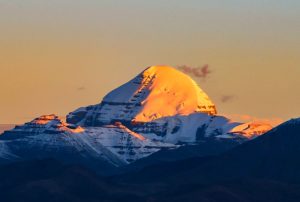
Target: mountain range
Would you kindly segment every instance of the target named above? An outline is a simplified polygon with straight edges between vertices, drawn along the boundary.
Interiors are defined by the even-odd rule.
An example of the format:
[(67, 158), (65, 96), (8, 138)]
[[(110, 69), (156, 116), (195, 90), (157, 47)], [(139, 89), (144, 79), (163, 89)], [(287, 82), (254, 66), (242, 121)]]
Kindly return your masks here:
[(90, 170), (78, 165), (66, 165), (54, 160), (49, 159), (20, 162), (0, 166), (0, 188), (1, 198), (6, 201), (104, 201), (202, 201), (215, 202), (219, 201), (238, 202), (254, 201), (258, 202), (269, 201), (279, 202), (283, 201), (295, 202), (300, 200), (300, 163), (299, 159), (300, 151), (299, 147), (300, 137), (300, 119), (293, 119), (275, 128), (263, 135), (218, 155), (192, 158), (171, 162), (163, 162), (145, 167), (141, 170), (110, 177), (101, 177)]
[(22, 125), (17, 125), (13, 129), (7, 128), (0, 138), (0, 192), (2, 201), (89, 201), (164, 201), (245, 202), (282, 201), (293, 202), (300, 201), (300, 118), (292, 119), (274, 128), (268, 124), (255, 122), (241, 123), (219, 115), (216, 106), (204, 91), (188, 76), (172, 67), (166, 66), (151, 66), (123, 85), (107, 94), (100, 103), (76, 109), (68, 114), (65, 119), (53, 114), (40, 116)]
[[(218, 115), (216, 107), (203, 90), (187, 75), (172, 67), (166, 66), (151, 66), (131, 80), (108, 94), (104, 97), (101, 103), (80, 108), (68, 114), (66, 120), (54, 115), (43, 115), (23, 125), (17, 126), (13, 129), (5, 132), (0, 137), (0, 163), (4, 164), (16, 161), (33, 159), (54, 158), (64, 162), (73, 163), (79, 162), (103, 175), (113, 174), (122, 167), (158, 153), (155, 160), (162, 159), (165, 152), (172, 153), (177, 150), (183, 154), (179, 156), (173, 154), (173, 160), (189, 157), (200, 156), (222, 152), (236, 145), (252, 139), (266, 132), (272, 128), (270, 125), (258, 123), (243, 123), (235, 122), (225, 117)], [(167, 159), (171, 159), (169, 154)]]

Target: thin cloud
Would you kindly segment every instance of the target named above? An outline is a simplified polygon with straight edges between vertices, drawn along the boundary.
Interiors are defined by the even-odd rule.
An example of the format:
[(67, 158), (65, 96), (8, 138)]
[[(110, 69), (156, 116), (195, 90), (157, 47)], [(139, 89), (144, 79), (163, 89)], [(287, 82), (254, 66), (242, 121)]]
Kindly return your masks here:
[(194, 67), (186, 65), (182, 65), (178, 66), (178, 69), (185, 73), (198, 78), (206, 79), (212, 72), (210, 69), (208, 64), (205, 65), (196, 67)]
[(227, 103), (232, 101), (237, 97), (234, 95), (222, 95), (221, 98), (221, 102), (223, 103)]
[(83, 86), (77, 88), (78, 91), (83, 91), (87, 89)]

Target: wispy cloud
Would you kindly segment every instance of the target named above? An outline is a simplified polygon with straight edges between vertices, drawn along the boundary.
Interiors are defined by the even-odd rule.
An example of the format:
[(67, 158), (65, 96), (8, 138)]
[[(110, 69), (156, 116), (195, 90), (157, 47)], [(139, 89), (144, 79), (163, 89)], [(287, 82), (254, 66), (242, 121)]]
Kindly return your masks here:
[(236, 97), (235, 95), (222, 95), (220, 100), (221, 100), (222, 103), (225, 103), (233, 101)]
[(82, 91), (86, 90), (86, 87), (84, 86), (79, 87), (77, 89), (78, 91)]
[(210, 69), (208, 64), (206, 64), (206, 65), (194, 67), (186, 65), (180, 65), (179, 64), (178, 69), (185, 73), (195, 77), (204, 79), (208, 77), (212, 72)]

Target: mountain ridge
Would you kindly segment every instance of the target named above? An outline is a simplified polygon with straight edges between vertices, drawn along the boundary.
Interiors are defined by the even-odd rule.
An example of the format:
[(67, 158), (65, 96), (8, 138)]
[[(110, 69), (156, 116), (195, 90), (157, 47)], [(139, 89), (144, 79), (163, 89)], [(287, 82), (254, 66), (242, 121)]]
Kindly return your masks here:
[[(0, 165), (0, 192), (3, 200), (16, 201), (22, 201), (26, 199), (30, 201), (79, 201), (85, 201), (92, 202), (101, 200), (116, 201), (191, 201), (195, 200), (213, 202), (223, 201), (234, 202), (262, 202), (266, 201), (283, 202), (296, 202), (300, 200), (300, 164), (299, 157), (300, 151), (299, 147), (300, 137), (300, 118), (284, 123), (265, 134), (253, 140), (244, 143), (224, 153), (212, 157), (192, 158), (170, 163), (163, 163), (151, 166), (141, 171), (123, 174), (112, 177), (102, 177), (83, 167), (77, 165), (73, 166), (64, 165), (54, 160), (48, 159), (13, 163), (8, 165)], [(279, 158), (274, 158), (274, 154), (284, 154)], [(291, 161), (282, 161), (290, 156)], [(247, 158), (251, 155), (255, 158)], [(237, 169), (233, 169), (232, 165)]]
[[(295, 182), (300, 183), (300, 162), (298, 156), (300, 153), (299, 142), (300, 144), (300, 118), (296, 118), (288, 121), (280, 125), (263, 135), (253, 140), (246, 142), (231, 149), (221, 154), (209, 157), (197, 157), (174, 162), (163, 163), (151, 166), (137, 172), (132, 176), (125, 175), (127, 183), (137, 181), (137, 183), (141, 182), (163, 182), (174, 183), (174, 180), (183, 184), (191, 184), (199, 182), (204, 183), (212, 183), (217, 180), (222, 181), (234, 180), (239, 178), (250, 177), (255, 177), (261, 179), (267, 179), (285, 181), (291, 183)], [(163, 175), (163, 171), (169, 174), (167, 176)], [(143, 174), (145, 177), (143, 180)]]
[[(69, 114), (65, 121), (55, 115), (43, 115), (23, 125), (18, 126), (0, 136), (0, 163), (22, 160), (45, 158), (54, 158), (71, 163), (81, 162), (94, 169), (101, 166), (106, 169), (97, 169), (104, 175), (113, 171), (118, 168), (132, 163), (140, 159), (148, 157), (161, 150), (172, 150), (193, 145), (214, 145), (232, 143), (217, 150), (207, 150), (198, 155), (220, 152), (252, 139), (271, 129), (269, 125), (235, 122), (225, 117), (216, 114), (216, 108), (205, 92), (188, 76), (170, 66), (151, 66), (130, 81), (105, 96), (100, 104), (80, 108)], [(186, 156), (198, 156), (195, 151)]]

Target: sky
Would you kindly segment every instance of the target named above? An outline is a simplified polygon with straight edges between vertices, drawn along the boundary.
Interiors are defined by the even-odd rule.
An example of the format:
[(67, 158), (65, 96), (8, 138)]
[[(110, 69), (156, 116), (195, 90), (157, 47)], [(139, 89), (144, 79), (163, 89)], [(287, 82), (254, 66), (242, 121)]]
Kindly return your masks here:
[(134, 77), (148, 66), (162, 64), (166, 65), (195, 67), (207, 65), (211, 72), (206, 79), (192, 75), (201, 88), (206, 92), (216, 105), (219, 113), (231, 116), (246, 116), (267, 119), (280, 119), (285, 120), (300, 116), (300, 4), (299, 0), (175, 0), (154, 0), (148, 1), (132, 0), (0, 0), (0, 123), (23, 123), (43, 114), (53, 113), (63, 116), (81, 106), (99, 103), (105, 94)]

